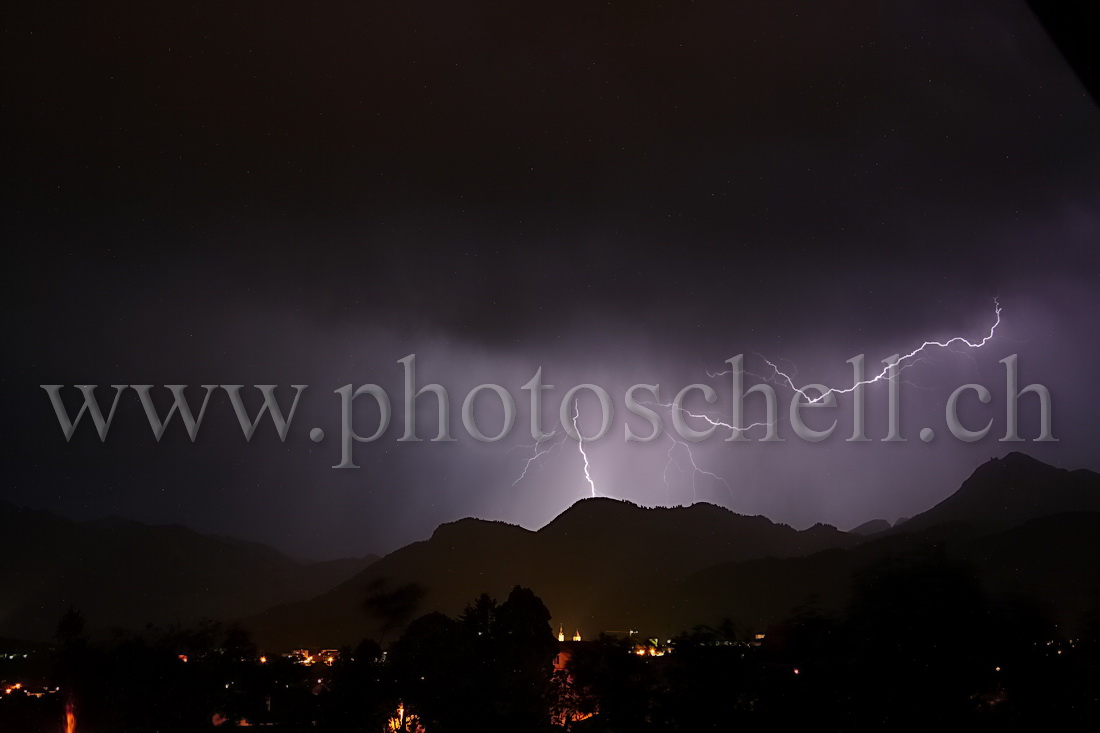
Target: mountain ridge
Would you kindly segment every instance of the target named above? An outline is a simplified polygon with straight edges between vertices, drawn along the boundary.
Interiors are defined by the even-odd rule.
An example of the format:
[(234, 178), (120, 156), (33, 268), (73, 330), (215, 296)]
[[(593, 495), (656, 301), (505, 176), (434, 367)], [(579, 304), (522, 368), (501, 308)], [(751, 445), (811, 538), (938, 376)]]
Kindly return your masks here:
[[(651, 627), (672, 633), (731, 614), (760, 625), (812, 597), (833, 609), (842, 602), (855, 568), (875, 557), (937, 543), (946, 545), (979, 568), (991, 588), (1015, 587), (1056, 598), (1070, 624), (1085, 602), (1065, 589), (1072, 583), (1090, 588), (1065, 553), (1091, 558), (1096, 541), (1090, 512), (1100, 516), (1100, 474), (1082, 469), (1069, 471), (1015, 452), (979, 465), (952, 495), (903, 523), (872, 520), (847, 533), (823, 523), (799, 530), (760, 515), (748, 516), (705, 502), (675, 507), (645, 507), (607, 496), (579, 500), (535, 531), (505, 522), (468, 517), (439, 525), (428, 538), (399, 548), (383, 557), (311, 562), (297, 560), (261, 543), (198, 533), (181, 525), (148, 525), (118, 516), (81, 522), (0, 501), (0, 549), (16, 560), (0, 567), (0, 636), (38, 640), (51, 638), (57, 620), (70, 602), (84, 610), (91, 626), (140, 628), (146, 624), (184, 622), (204, 616), (241, 621), (269, 649), (297, 646), (329, 646), (392, 634), (410, 619), (371, 617), (365, 602), (369, 596), (407, 589), (413, 601), (406, 616), (433, 610), (456, 615), (482, 591), (501, 598), (516, 584), (533, 588), (554, 612), (555, 623), (586, 629)], [(1014, 538), (1037, 556), (1021, 557), (1008, 538)], [(998, 560), (1023, 569), (1017, 578), (997, 564)], [(1077, 514), (1085, 518), (1040, 522), (1036, 520)]]
[(1071, 511), (1100, 511), (1100, 475), (1086, 469), (1069, 470), (1052, 466), (1021, 452), (1011, 451), (1002, 458), (993, 458), (982, 464), (949, 496), (929, 509), (910, 518), (904, 524), (893, 527), (892, 532), (911, 532), (949, 521), (967, 521), (989, 529), (1007, 529), (1037, 517)]
[(0, 549), (8, 560), (0, 566), (0, 635), (37, 641), (52, 638), (57, 621), (70, 604), (83, 610), (90, 628), (102, 632), (113, 627), (141, 628), (147, 624), (189, 623), (204, 617), (229, 619), (304, 595), (318, 593), (373, 562), (373, 556), (317, 562), (300, 561), (262, 543), (199, 533), (181, 525), (152, 525), (117, 517), (79, 521), (61, 517), (45, 510), (0, 502)]
[(761, 516), (745, 516), (711, 504), (699, 503), (686, 507), (643, 507), (621, 500), (597, 497), (580, 500), (535, 532), (506, 523), (467, 519), (441, 525), (429, 539), (400, 548), (339, 586), (318, 597), (273, 608), (244, 622), (267, 645), (323, 643), (319, 634), (297, 635), (296, 628), (322, 628), (346, 641), (362, 636), (378, 635), (378, 625), (362, 608), (372, 584), (384, 583), (390, 588), (414, 585), (426, 591), (420, 608), (456, 614), (481, 591), (500, 597), (516, 584), (533, 586), (556, 615), (568, 617), (570, 625), (592, 626), (591, 611), (633, 584), (676, 582), (717, 560), (794, 555), (857, 542), (856, 538), (825, 524), (799, 531)]
[[(398, 550), (321, 596), (276, 607), (244, 621), (268, 645), (334, 643), (332, 635), (349, 644), (364, 636), (378, 637), (378, 619), (370, 619), (363, 604), (373, 583), (392, 588), (412, 585), (424, 591), (415, 614), (433, 610), (455, 615), (480, 591), (500, 597), (515, 583), (532, 587), (553, 611), (556, 623), (589, 629), (655, 626), (672, 633), (683, 629), (675, 625), (710, 622), (714, 607), (743, 608), (737, 597), (756, 570), (787, 580), (772, 585), (754, 580), (761, 596), (753, 601), (765, 614), (745, 609), (745, 617), (777, 615), (815, 595), (830, 598), (834, 607), (842, 601), (855, 566), (879, 554), (939, 542), (966, 545), (1041, 517), (1100, 507), (1100, 475), (1055, 468), (1020, 453), (980, 465), (955, 493), (963, 499), (943, 501), (912, 519), (863, 535), (820, 524), (799, 531), (761, 516), (744, 516), (713, 504), (699, 503), (684, 507), (645, 507), (603, 496), (579, 500), (535, 532), (505, 523), (466, 519), (440, 526), (430, 538)], [(1017, 485), (1023, 486), (1023, 501), (1008, 502), (1011, 513), (999, 508)], [(1049, 483), (1055, 486), (1054, 499), (1039, 501), (1030, 497)], [(322, 628), (332, 636), (326, 643), (311, 629)], [(827, 577), (833, 585), (821, 587)]]

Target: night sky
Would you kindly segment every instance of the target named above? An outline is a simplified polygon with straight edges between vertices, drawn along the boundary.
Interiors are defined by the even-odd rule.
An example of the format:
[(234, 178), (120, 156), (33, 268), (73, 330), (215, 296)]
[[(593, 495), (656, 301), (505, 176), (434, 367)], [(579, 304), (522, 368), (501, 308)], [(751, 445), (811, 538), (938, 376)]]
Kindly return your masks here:
[[(548, 431), (566, 389), (581, 382), (601, 384), (617, 402), (612, 432), (587, 448), (598, 493), (651, 505), (706, 501), (802, 527), (821, 521), (848, 528), (869, 519), (911, 516), (947, 496), (981, 462), (1015, 449), (1067, 468), (1100, 469), (1096, 323), (1100, 316), (1100, 111), (1024, 2), (828, 3), (478, 2), (300, 3), (21, 3), (5, 8), (0, 26), (4, 273), (4, 434), (0, 499), (81, 519), (118, 515), (266, 542), (296, 555), (318, 558), (386, 551), (427, 536), (440, 523), (472, 515), (538, 528), (589, 491), (576, 442), (566, 441), (514, 483), (530, 453), (526, 383), (542, 366)], [(816, 445), (797, 440), (786, 422), (790, 391), (778, 388), (783, 443), (724, 443), (725, 432), (693, 448), (698, 467), (726, 479), (694, 474), (682, 445), (625, 443), (622, 424), (648, 432), (624, 407), (623, 390), (635, 383), (659, 383), (666, 402), (684, 385), (704, 381), (719, 391), (714, 407), (694, 396), (692, 408), (729, 420), (729, 377), (707, 378), (739, 353), (754, 372), (767, 373), (756, 352), (796, 370), (799, 383), (851, 384), (849, 358), (864, 353), (870, 366), (930, 339), (985, 336), (994, 320), (994, 297), (1003, 306), (1003, 322), (984, 349), (932, 350), (903, 376), (902, 443), (885, 443), (885, 384), (868, 389), (868, 443), (850, 443), (850, 401), (841, 400), (836, 435)], [(105, 444), (85, 421), (67, 444), (41, 384), (96, 384), (109, 405), (111, 384), (189, 384), (196, 409), (205, 384), (278, 384), (286, 407), (294, 384), (307, 384), (285, 444), (268, 422), (246, 443), (224, 394), (213, 397), (196, 442), (176, 423), (157, 444), (134, 393), (125, 393)], [(386, 386), (395, 408), (384, 437), (354, 448), (359, 470), (339, 470), (337, 387), (369, 383)], [(1019, 353), (1022, 385), (1040, 381), (1053, 395), (1055, 443), (1004, 443), (1004, 357)], [(472, 440), (459, 420), (464, 394), (485, 381), (506, 386), (520, 407), (512, 437), (491, 445)], [(400, 358), (416, 353), (419, 383), (440, 382), (451, 392), (452, 443), (435, 443), (434, 397), (420, 400), (419, 443), (397, 442), (403, 430)], [(988, 386), (994, 402), (969, 414), (970, 426), (995, 418), (989, 438), (965, 445), (947, 435), (942, 411), (952, 389), (970, 381)], [(1038, 435), (1034, 396), (1022, 399), (1022, 435)], [(596, 431), (598, 404), (581, 401), (581, 429)], [(376, 417), (365, 399), (356, 408), (363, 435)], [(495, 414), (487, 398), (479, 413), (491, 433)], [(928, 444), (916, 437), (924, 425), (938, 428)], [(315, 425), (328, 433), (320, 444), (306, 437)]]

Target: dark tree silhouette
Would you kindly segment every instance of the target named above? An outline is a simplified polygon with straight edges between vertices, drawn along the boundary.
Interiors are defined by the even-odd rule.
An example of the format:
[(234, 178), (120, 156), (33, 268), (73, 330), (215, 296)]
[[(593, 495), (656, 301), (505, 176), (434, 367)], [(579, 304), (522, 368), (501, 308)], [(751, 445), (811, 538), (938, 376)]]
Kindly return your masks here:
[(388, 580), (379, 578), (373, 581), (368, 587), (364, 607), (368, 614), (375, 618), (379, 624), (379, 643), (384, 643), (385, 637), (391, 632), (401, 628), (411, 619), (427, 590), (413, 582), (392, 588)]
[(468, 606), (457, 621), (436, 612), (413, 620), (388, 653), (396, 694), (416, 713), (429, 731), (522, 730), (535, 732), (549, 728), (549, 697), (553, 659), (558, 649), (549, 625), (550, 614), (540, 599), (529, 589), (516, 587), (499, 607), (491, 597), (483, 594)]
[(602, 635), (594, 642), (580, 647), (574, 651), (567, 665), (567, 670), (572, 677), (578, 693), (585, 702), (580, 711), (586, 713), (599, 712), (596, 716), (583, 722), (584, 730), (599, 731), (638, 731), (650, 729), (652, 707), (657, 697), (657, 682), (652, 668), (643, 660), (631, 653), (632, 645), (629, 640)]
[(559, 650), (550, 625), (550, 614), (545, 605), (530, 589), (517, 586), (512, 589), (508, 598), (499, 608), (496, 627), (492, 636), (497, 649), (496, 664), (503, 676), (499, 679), (500, 721), (506, 729), (536, 731), (549, 726), (550, 685), (554, 658)]

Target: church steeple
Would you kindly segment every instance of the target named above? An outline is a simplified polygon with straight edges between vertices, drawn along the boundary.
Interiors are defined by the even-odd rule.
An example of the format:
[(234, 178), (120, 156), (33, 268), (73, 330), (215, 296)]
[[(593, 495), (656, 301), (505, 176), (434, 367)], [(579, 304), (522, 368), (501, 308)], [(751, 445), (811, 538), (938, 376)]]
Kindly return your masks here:
[(558, 641), (560, 642), (564, 642), (565, 641), (565, 637), (563, 627), (562, 625), (559, 625)]

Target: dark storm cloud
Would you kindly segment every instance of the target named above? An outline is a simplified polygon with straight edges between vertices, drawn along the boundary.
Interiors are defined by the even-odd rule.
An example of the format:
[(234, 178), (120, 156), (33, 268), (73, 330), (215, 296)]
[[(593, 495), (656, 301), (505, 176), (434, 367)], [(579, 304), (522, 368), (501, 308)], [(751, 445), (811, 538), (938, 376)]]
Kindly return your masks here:
[[(982, 334), (1000, 295), (1007, 339), (973, 365), (992, 380), (1003, 356), (1018, 351), (1029, 378), (1051, 386), (1063, 439), (1040, 456), (1069, 466), (1094, 465), (1096, 389), (1088, 384), (1097, 303), (1100, 115), (1023, 3), (825, 4), (514, 4), (477, 2), (332, 7), (101, 4), (64, 11), (37, 3), (7, 10), (4, 38), (4, 239), (13, 245), (5, 312), (10, 401), (7, 498), (81, 516), (116, 512), (252, 537), (318, 555), (384, 549), (428, 533), (438, 522), (472, 513), (538, 525), (584, 492), (569, 454), (512, 489), (522, 452), (484, 446), (392, 443), (359, 446), (361, 472), (332, 471), (334, 443), (244, 443), (231, 423), (192, 446), (180, 435), (154, 447), (139, 421), (118, 442), (63, 445), (39, 383), (310, 383), (302, 427), (333, 420), (333, 388), (400, 377), (395, 360), (415, 351), (428, 374), (460, 394), (480, 382), (496, 381), (516, 391), (541, 364), (556, 384), (660, 382), (673, 391), (750, 349), (796, 361), (809, 382), (848, 379), (845, 359), (864, 351), (872, 362), (931, 338)], [(735, 486), (656, 483), (667, 447), (637, 457), (615, 436), (594, 448), (594, 468), (618, 495), (652, 503), (706, 499), (800, 524), (823, 520), (844, 524), (920, 511), (1000, 445), (872, 446), (706, 446), (700, 455)], [(965, 357), (942, 356), (918, 374), (935, 399), (912, 396), (911, 424), (918, 429), (972, 373)]]

